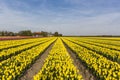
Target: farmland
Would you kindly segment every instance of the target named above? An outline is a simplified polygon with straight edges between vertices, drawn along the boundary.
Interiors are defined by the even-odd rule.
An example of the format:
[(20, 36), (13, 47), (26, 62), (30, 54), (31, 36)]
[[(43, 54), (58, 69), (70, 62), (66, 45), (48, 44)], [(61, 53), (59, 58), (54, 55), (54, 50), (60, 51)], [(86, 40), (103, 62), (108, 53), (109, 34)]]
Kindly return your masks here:
[(36, 38), (30, 39), (10, 40), (4, 40), (0, 41), (0, 80), (120, 80), (120, 38), (94, 37), (48, 37), (44, 38)]

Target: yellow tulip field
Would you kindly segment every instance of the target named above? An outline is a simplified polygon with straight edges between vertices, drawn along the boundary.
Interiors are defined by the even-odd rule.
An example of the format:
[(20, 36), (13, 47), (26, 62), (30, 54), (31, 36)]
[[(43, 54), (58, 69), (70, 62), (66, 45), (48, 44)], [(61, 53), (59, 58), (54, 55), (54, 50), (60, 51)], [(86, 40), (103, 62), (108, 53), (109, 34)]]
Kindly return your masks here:
[[(34, 38), (30, 39), (12, 40), (8, 40), (0, 41), (0, 80), (29, 80), (31, 79), (22, 79), (23, 75), (25, 75), (28, 77), (32, 77), (32, 79), (31, 80), (120, 80), (120, 38), (94, 37), (47, 37), (45, 38)], [(42, 68), (38, 70), (33, 76), (27, 75), (27, 72), (36, 62), (38, 59), (43, 60), (43, 63), (41, 63), (37, 64), (36, 68), (41, 64)], [(51, 45), (53, 45), (51, 48), (48, 52), (48, 54), (45, 59), (42, 59), (41, 55), (44, 55), (45, 51), (50, 48)], [(79, 64), (80, 62), (80, 65), (84, 67), (85, 70), (82, 69), (84, 68), (80, 68)], [(88, 75), (85, 71), (87, 70), (89, 74)], [(72, 54), (76, 56), (73, 58)], [(90, 74), (93, 76), (88, 77), (89, 75)], [(94, 77), (93, 79), (90, 77)], [(33, 71), (34, 73), (34, 68)]]

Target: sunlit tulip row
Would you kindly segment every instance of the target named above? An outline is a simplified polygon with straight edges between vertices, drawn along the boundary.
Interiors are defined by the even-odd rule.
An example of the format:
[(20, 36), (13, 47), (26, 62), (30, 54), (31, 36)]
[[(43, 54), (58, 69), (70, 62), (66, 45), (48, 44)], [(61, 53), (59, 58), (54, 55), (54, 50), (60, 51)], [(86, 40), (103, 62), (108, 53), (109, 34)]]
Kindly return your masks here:
[[(79, 41), (87, 43), (93, 45), (99, 46), (105, 48), (107, 48), (113, 50), (120, 51), (120, 46), (116, 45), (117, 44), (119, 43), (114, 44), (110, 44), (102, 43), (96, 40), (92, 39), (88, 40), (89, 39), (78, 39), (80, 38), (76, 39), (79, 40)], [(105, 39), (104, 42), (106, 42)], [(118, 42), (118, 41), (117, 40), (117, 42)]]
[[(91, 43), (89, 41), (82, 40), (83, 39), (79, 40), (79, 39), (73, 39), (74, 38), (70, 39), (70, 38), (67, 38), (69, 40), (73, 42), (76, 43), (88, 49), (90, 49), (90, 50), (94, 51), (99, 54), (102, 55), (105, 57), (113, 61), (118, 62), (120, 64), (120, 51), (114, 50), (109, 48), (102, 47), (102, 46), (106, 46), (104, 44), (99, 44), (102, 45), (102, 46), (95, 45), (94, 43)], [(120, 49), (118, 46), (115, 47), (116, 49), (118, 48), (118, 49)], [(96, 44), (97, 44), (97, 43)]]
[(87, 40), (100, 43), (109, 45), (120, 46), (120, 38), (112, 38), (114, 39), (109, 38), (105, 39), (107, 38), (100, 38), (102, 37), (98, 38), (85, 38), (87, 37), (83, 38), (77, 37), (75, 38), (81, 40), (79, 39), (87, 41), (85, 40)]
[(52, 49), (49, 54), (42, 68), (39, 73), (34, 76), (34, 80), (83, 80), (81, 75), (77, 73), (79, 72), (75, 66), (74, 67), (73, 61), (70, 56), (62, 42), (60, 38), (55, 42), (55, 43), (53, 47), (52, 48)]
[(114, 62), (110, 60), (105, 57), (104, 57), (99, 54), (84, 47), (74, 43), (66, 39), (62, 38), (64, 42), (68, 45), (69, 48), (75, 52), (81, 61), (93, 74), (94, 75), (99, 79), (97, 80), (120, 80), (120, 64), (116, 62)]
[(24, 45), (35, 42), (42, 40), (45, 40), (47, 38), (39, 38), (35, 39), (28, 39), (16, 40), (12, 40), (4, 41), (0, 41), (0, 51), (6, 49), (15, 47)]
[(101, 40), (114, 41), (120, 41), (120, 37), (86, 37), (84, 38), (92, 39)]
[[(106, 48), (113, 50), (115, 50), (120, 51), (120, 41), (115, 41), (111, 40), (113, 41), (109, 40), (103, 40), (99, 39), (101, 40), (94, 39), (80, 38), (76, 37), (78, 38), (71, 38), (75, 40), (76, 40), (87, 43), (89, 44), (98, 46)], [(118, 44), (119, 44), (119, 45), (118, 46)]]
[[(46, 39), (48, 38), (44, 39), (39, 39), (39, 41), (28, 44), (21, 46), (19, 46), (12, 48), (7, 49), (0, 51), (0, 61), (4, 60), (12, 56), (19, 54), (21, 52), (36, 46), (42, 43), (49, 41), (51, 38)], [(12, 44), (11, 43), (11, 45), (12, 45)]]
[(0, 79), (3, 80), (18, 80), (18, 79), (23, 73), (23, 72), (29, 68), (31, 64), (33, 64), (36, 59), (37, 59), (39, 55), (45, 51), (48, 46), (56, 40), (56, 38), (54, 38), (50, 40), (49, 41), (41, 44), (32, 48), (22, 52), (19, 54), (15, 56), (13, 56), (10, 58), (8, 58), (8, 59), (1, 62), (0, 63)]

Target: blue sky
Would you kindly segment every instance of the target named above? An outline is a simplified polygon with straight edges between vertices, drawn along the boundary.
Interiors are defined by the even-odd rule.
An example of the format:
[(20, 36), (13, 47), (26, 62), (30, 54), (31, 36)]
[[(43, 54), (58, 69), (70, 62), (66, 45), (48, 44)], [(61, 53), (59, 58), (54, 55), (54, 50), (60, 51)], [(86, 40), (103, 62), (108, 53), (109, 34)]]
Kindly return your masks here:
[(120, 33), (120, 0), (0, 0), (0, 30), (18, 31), (23, 30), (29, 29), (33, 31), (42, 31), (40, 30), (53, 32), (57, 31), (65, 35), (102, 35), (100, 34), (108, 35), (112, 34), (113, 35), (119, 35)]

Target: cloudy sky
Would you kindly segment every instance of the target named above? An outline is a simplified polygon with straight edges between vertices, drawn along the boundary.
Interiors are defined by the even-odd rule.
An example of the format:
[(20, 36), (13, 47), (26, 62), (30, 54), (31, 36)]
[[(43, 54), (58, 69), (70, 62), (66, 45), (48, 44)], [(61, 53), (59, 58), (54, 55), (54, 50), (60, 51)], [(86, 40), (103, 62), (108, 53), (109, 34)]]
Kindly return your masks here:
[(119, 35), (120, 33), (120, 0), (0, 0), (0, 30), (17, 31), (29, 29), (33, 31), (41, 31), (41, 30), (45, 31), (49, 31), (53, 32), (57, 31), (65, 35), (102, 35), (100, 34), (108, 35), (106, 34)]

